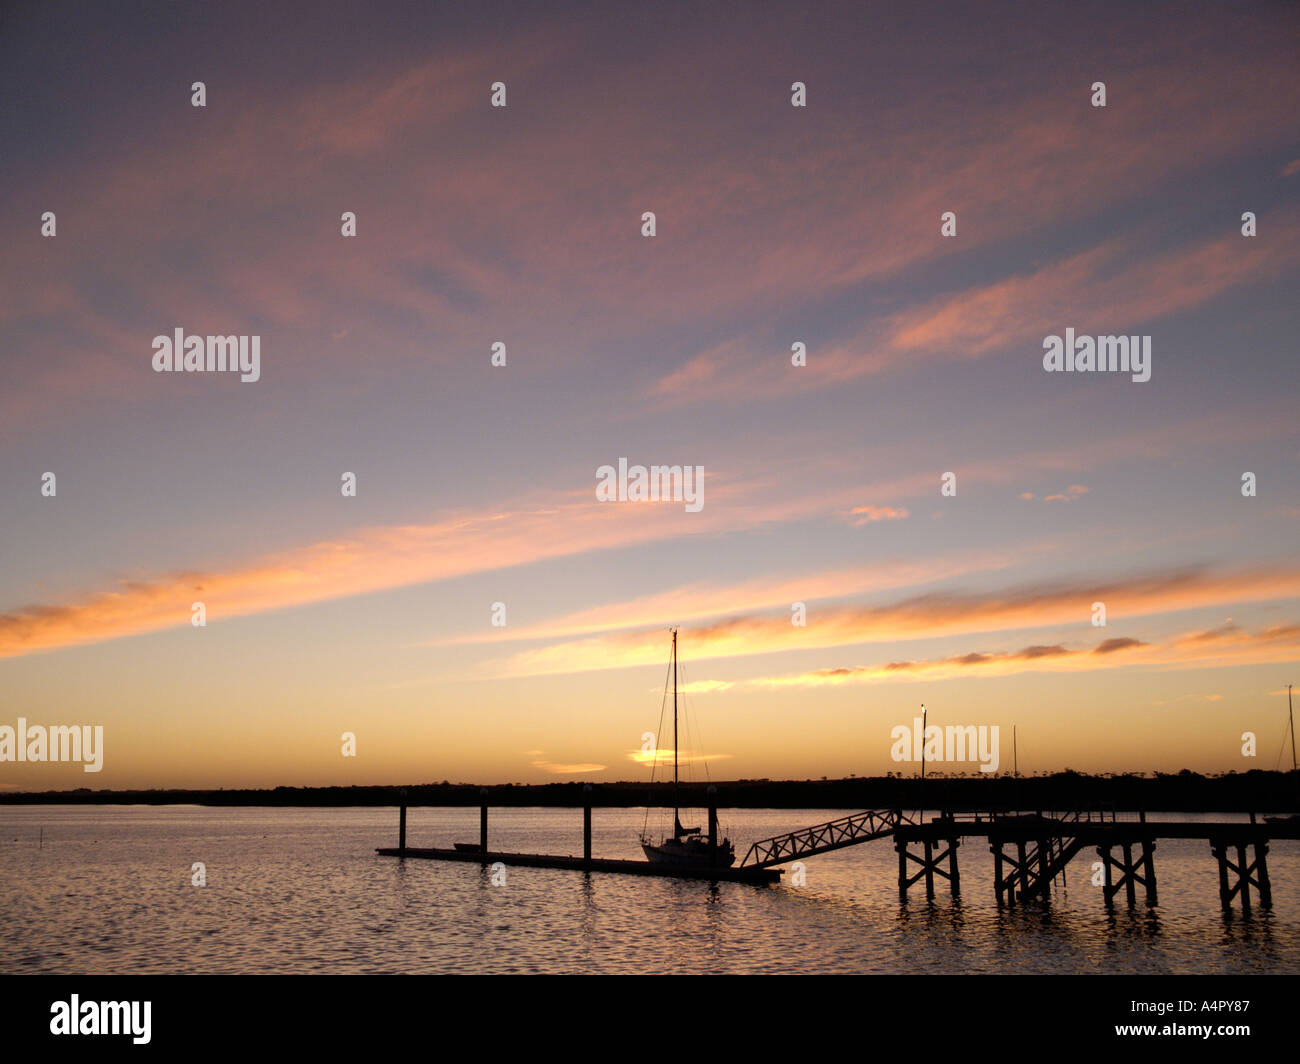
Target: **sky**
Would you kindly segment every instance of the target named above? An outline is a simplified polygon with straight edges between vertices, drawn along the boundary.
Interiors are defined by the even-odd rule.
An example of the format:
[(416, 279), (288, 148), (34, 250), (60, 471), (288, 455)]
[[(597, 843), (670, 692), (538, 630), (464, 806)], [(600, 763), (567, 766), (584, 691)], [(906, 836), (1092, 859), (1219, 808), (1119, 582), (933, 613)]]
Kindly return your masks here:
[[(926, 709), (931, 725), (1001, 728), (1004, 772), (1013, 726), (1023, 772), (1227, 772), (1286, 767), (1287, 684), (1300, 680), (1300, 435), (1295, 428), (1300, 265), (1300, 12), (1291, 4), (547, 4), (17, 4), (0, 22), (0, 692), (0, 724), (103, 726), (103, 765), (0, 762), (0, 789), (182, 787), (649, 779), (644, 734), (658, 730), (673, 626), (696, 744), (681, 755), (716, 779), (842, 777), (918, 770), (891, 757), (891, 733)], [(154, 338), (184, 333), (260, 337), (260, 375), (155, 372)], [(1066, 333), (1149, 337), (1151, 374), (1047, 372), (1043, 342)], [(704, 503), (597, 500), (598, 468), (627, 462), (703, 467)]]

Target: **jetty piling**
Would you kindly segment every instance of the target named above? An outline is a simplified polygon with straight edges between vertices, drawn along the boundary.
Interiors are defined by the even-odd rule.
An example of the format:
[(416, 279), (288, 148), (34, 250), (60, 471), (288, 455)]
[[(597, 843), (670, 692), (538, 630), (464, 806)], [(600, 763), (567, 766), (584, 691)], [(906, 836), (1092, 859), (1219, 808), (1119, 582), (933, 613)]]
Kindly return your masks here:
[(592, 808), (591, 793), (592, 789), (590, 783), (586, 783), (583, 788), (584, 798), (584, 861), (591, 862), (591, 826)]
[(711, 861), (716, 863), (717, 843), (717, 820), (716, 787), (712, 785), (707, 788), (708, 800), (708, 838)]

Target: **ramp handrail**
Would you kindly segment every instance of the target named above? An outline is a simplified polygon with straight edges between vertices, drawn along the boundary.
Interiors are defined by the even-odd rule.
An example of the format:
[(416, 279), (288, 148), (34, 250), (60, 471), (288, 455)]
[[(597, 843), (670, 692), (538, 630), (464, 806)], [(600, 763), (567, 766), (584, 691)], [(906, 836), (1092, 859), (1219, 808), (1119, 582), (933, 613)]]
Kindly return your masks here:
[(740, 867), (763, 867), (872, 840), (890, 835), (902, 824), (913, 824), (912, 819), (896, 809), (886, 810), (870, 810), (754, 842), (740, 863)]

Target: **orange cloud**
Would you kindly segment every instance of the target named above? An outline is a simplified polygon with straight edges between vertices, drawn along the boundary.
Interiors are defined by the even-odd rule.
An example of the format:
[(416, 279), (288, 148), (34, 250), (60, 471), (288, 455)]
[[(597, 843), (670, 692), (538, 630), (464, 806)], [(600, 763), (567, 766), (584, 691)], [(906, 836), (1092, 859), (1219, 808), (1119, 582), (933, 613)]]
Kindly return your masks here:
[(1120, 637), (1105, 640), (1094, 648), (1092, 654), (1110, 654), (1118, 651), (1131, 649), (1146, 645), (1138, 639), (1130, 637)]
[[(1242, 640), (1229, 651), (1203, 649), (1189, 654), (1178, 642), (1159, 647), (1131, 637), (1108, 639), (1090, 649), (1069, 649), (1062, 644), (1030, 646), (1018, 651), (977, 652), (922, 661), (894, 661), (875, 665), (822, 669), (786, 676), (764, 677), (746, 681), (749, 686), (776, 688), (816, 688), (924, 677), (928, 679), (943, 678), (974, 672), (984, 676), (1000, 676), (1029, 671), (1090, 671), (1101, 667), (1142, 665), (1155, 667), (1214, 666), (1237, 666), (1290, 660), (1300, 645), (1300, 626), (1287, 626), (1285, 634), (1268, 630)], [(1222, 695), (1212, 694), (1199, 697), (1207, 701), (1221, 701)], [(1104, 665), (1096, 660), (1099, 655), (1106, 659)]]
[(511, 510), (453, 514), (431, 524), (374, 527), (343, 539), (325, 541), (277, 554), (229, 570), (181, 572), (161, 577), (123, 581), (115, 590), (93, 594), (72, 604), (36, 604), (0, 613), (0, 658), (138, 634), (190, 623), (192, 603), (204, 602), (208, 622), (414, 584), (551, 558), (724, 528), (757, 519), (762, 507), (740, 505), (687, 514), (679, 508), (628, 504), (602, 504), (568, 499), (558, 506), (521, 506)]
[[(1005, 570), (1028, 554), (1045, 549), (1040, 545), (1026, 544), (1012, 553), (980, 552), (947, 560), (930, 559), (920, 562), (892, 560), (871, 566), (840, 569), (782, 577), (776, 576), (729, 584), (688, 583), (651, 595), (571, 613), (537, 625), (509, 629), (509, 638), (514, 641), (552, 639), (701, 620), (738, 612), (788, 608), (796, 601), (811, 602), (922, 585), (967, 574)], [(428, 644), (433, 645), (500, 642), (503, 633), (472, 633)]]
[[(656, 750), (646, 751), (636, 750), (626, 752), (627, 759), (640, 764), (647, 764), (652, 765), (672, 760), (674, 755), (673, 749), (660, 747)], [(682, 751), (677, 754), (677, 760), (679, 764), (692, 764), (729, 759), (735, 755), (714, 753), (706, 754), (692, 754)]]
[[(1027, 586), (989, 594), (923, 593), (883, 606), (841, 607), (819, 611), (806, 627), (792, 627), (788, 614), (774, 616), (742, 615), (683, 630), (682, 640), (693, 660), (743, 656), (806, 649), (1082, 623), (1089, 618), (1092, 601), (1105, 601), (1112, 620), (1233, 603), (1283, 600), (1300, 596), (1300, 569), (1272, 566), (1233, 572), (1187, 569), (1104, 582)], [(627, 631), (518, 652), (496, 666), (505, 676), (591, 671), (659, 663), (664, 656), (661, 631)], [(1111, 641), (1101, 653), (1122, 647)]]
[[(204, 602), (208, 622), (451, 578), (554, 558), (690, 535), (711, 534), (830, 514), (856, 488), (846, 487), (829, 496), (813, 493), (779, 497), (762, 481), (730, 482), (710, 473), (708, 503), (698, 514), (670, 505), (595, 502), (594, 487), (523, 499), (504, 509), (453, 513), (431, 523), (371, 527), (343, 538), (309, 544), (219, 570), (194, 570), (122, 580), (116, 587), (66, 603), (37, 603), (0, 612), (0, 659), (188, 625), (193, 602)], [(536, 638), (562, 631), (587, 631), (712, 615), (741, 606), (788, 602), (946, 577), (980, 567), (995, 568), (1010, 564), (1010, 558), (989, 556), (941, 563), (882, 565), (868, 569), (754, 582), (740, 589), (697, 586), (575, 614), (538, 629), (522, 629), (510, 638)], [(455, 641), (474, 642), (478, 635)]]
[(1291, 248), (1300, 237), (1300, 219), (1293, 209), (1275, 219), (1280, 231), (1278, 241), (1256, 247), (1236, 234), (1154, 255), (1142, 256), (1139, 244), (1128, 238), (1115, 240), (1042, 269), (932, 301), (894, 316), (886, 340), (890, 348), (916, 356), (927, 351), (955, 359), (973, 358), (1011, 346), (1032, 344), (1034, 354), (1043, 336), (1071, 326), (1082, 332), (1116, 333), (1204, 303), (1246, 282), (1271, 277), (1292, 262)]
[(593, 763), (578, 763), (570, 764), (554, 763), (542, 760), (535, 760), (529, 763), (534, 767), (555, 775), (578, 775), (604, 771), (607, 766)]

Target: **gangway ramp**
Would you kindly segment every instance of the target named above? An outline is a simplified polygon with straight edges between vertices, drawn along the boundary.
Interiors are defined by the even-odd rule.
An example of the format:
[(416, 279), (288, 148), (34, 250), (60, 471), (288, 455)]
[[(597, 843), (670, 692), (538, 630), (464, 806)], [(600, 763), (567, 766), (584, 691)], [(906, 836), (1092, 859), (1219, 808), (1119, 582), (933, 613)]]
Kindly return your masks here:
[(913, 825), (914, 821), (897, 809), (885, 810), (871, 810), (757, 841), (749, 848), (739, 867), (764, 868), (892, 835), (900, 825)]

